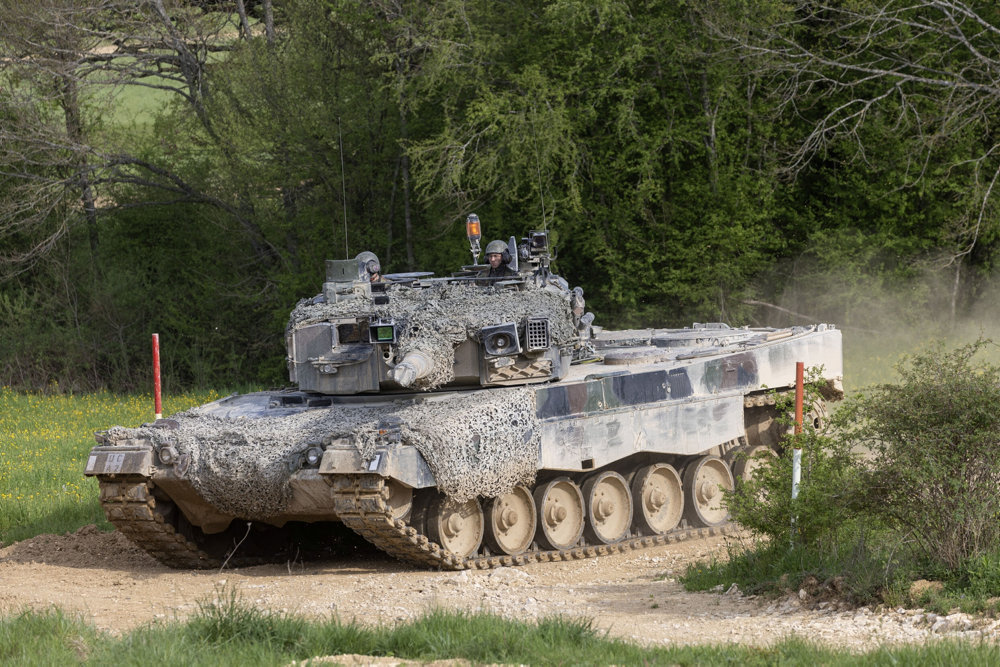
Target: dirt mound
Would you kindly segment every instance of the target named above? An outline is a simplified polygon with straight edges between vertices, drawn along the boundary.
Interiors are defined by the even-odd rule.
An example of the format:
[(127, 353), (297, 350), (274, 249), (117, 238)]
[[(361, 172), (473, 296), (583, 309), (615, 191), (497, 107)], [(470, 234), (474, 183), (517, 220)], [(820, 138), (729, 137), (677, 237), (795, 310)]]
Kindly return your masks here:
[(0, 550), (0, 562), (37, 563), (69, 567), (101, 567), (133, 570), (147, 568), (163, 568), (154, 559), (118, 532), (104, 533), (93, 524), (83, 527), (75, 532), (62, 535), (42, 535), (19, 542)]

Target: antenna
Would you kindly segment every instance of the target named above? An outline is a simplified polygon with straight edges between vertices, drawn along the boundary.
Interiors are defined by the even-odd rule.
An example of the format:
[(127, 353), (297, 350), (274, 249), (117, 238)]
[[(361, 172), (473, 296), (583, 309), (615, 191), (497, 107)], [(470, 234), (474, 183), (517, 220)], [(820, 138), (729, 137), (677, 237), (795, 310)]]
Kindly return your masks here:
[[(536, 171), (538, 182), (540, 201), (542, 210), (543, 226), (543, 231), (547, 231), (547, 218), (544, 200), (544, 195), (542, 179), (540, 167), (540, 159), (538, 153), (538, 149), (537, 136), (535, 132), (534, 122), (533, 117), (530, 122), (532, 133), (532, 139), (535, 152)], [(532, 113), (534, 113), (535, 106), (532, 106)]]
[(538, 178), (540, 202), (541, 203), (543, 222), (543, 231), (547, 231), (547, 220), (541, 174), (540, 169), (540, 162), (537, 155), (537, 141), (536, 144), (536, 170)]
[(338, 116), (338, 137), (340, 157), (341, 161), (342, 191), (343, 217), (345, 250), (345, 259), (350, 259), (348, 244), (347, 207), (346, 202), (346, 185), (345, 168), (342, 134), (341, 118)]

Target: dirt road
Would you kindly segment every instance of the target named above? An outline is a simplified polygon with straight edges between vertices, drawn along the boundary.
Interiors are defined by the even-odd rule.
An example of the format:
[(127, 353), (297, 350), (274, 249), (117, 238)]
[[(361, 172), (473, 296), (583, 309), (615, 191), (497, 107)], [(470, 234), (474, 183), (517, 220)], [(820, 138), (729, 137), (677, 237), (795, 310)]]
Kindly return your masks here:
[(262, 566), (221, 571), (174, 571), (159, 564), (118, 533), (103, 533), (89, 526), (72, 535), (37, 537), (0, 550), (0, 612), (55, 606), (78, 613), (98, 627), (117, 632), (158, 619), (182, 618), (222, 590), (238, 590), (243, 599), (265, 608), (318, 617), (337, 615), (343, 619), (375, 624), (390, 624), (410, 619), (434, 607), (487, 611), (526, 620), (557, 614), (588, 617), (612, 635), (649, 644), (675, 644), (732, 642), (761, 645), (795, 634), (858, 651), (887, 642), (919, 642), (943, 635), (998, 636), (997, 622), (969, 619), (960, 615), (940, 619), (915, 610), (838, 610), (828, 602), (819, 603), (804, 591), (774, 601), (747, 597), (734, 590), (705, 593), (686, 593), (675, 579), (689, 562), (725, 554), (725, 540), (740, 538), (711, 538), (596, 559), (457, 573), (419, 571), (365, 547), (343, 560)]

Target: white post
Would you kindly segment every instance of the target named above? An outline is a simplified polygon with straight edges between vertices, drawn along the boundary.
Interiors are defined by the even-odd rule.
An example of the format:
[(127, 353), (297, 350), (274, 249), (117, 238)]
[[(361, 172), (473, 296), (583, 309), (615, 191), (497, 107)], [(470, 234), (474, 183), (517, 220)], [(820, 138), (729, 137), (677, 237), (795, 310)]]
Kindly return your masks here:
[(801, 466), (802, 450), (799, 448), (793, 448), (793, 455), (792, 486), (792, 491), (791, 496), (794, 501), (797, 498), (801, 476)]
[[(804, 362), (796, 362), (796, 382), (794, 435), (798, 436), (802, 433), (804, 392)], [(792, 487), (791, 496), (793, 501), (797, 499), (801, 477), (801, 468), (802, 450), (798, 447), (799, 441), (796, 437), (793, 453)], [(793, 545), (795, 530), (796, 518), (793, 507), (791, 521)]]

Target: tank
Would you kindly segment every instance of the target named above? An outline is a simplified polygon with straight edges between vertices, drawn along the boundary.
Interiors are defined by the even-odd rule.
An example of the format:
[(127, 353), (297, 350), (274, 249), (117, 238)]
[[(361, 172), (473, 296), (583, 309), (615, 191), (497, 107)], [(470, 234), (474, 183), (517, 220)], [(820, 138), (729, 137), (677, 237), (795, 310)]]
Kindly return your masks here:
[[(114, 427), (98, 433), (84, 473), (99, 479), (100, 501), (111, 523), (168, 567), (197, 568), (297, 558), (313, 549), (329, 555), (361, 538), (392, 555), (419, 566), (446, 569), (480, 568), (587, 557), (647, 547), (731, 529), (722, 493), (750, 475), (760, 456), (779, 451), (784, 432), (775, 397), (794, 390), (796, 361), (820, 369), (823, 396), (832, 401), (842, 396), (841, 333), (827, 323), (785, 329), (732, 327), (717, 322), (679, 329), (610, 330), (596, 326), (581, 291), (552, 272), (548, 233), (535, 231), (508, 242), (506, 275), (494, 279), (478, 260), (478, 239), (471, 236), (474, 263), (445, 278), (422, 272), (381, 276), (377, 257), (368, 251), (348, 260), (328, 260), (321, 293), (294, 306), (285, 333), (290, 388), (232, 396), (135, 428)], [(826, 415), (821, 401), (806, 416), (818, 424)]]

